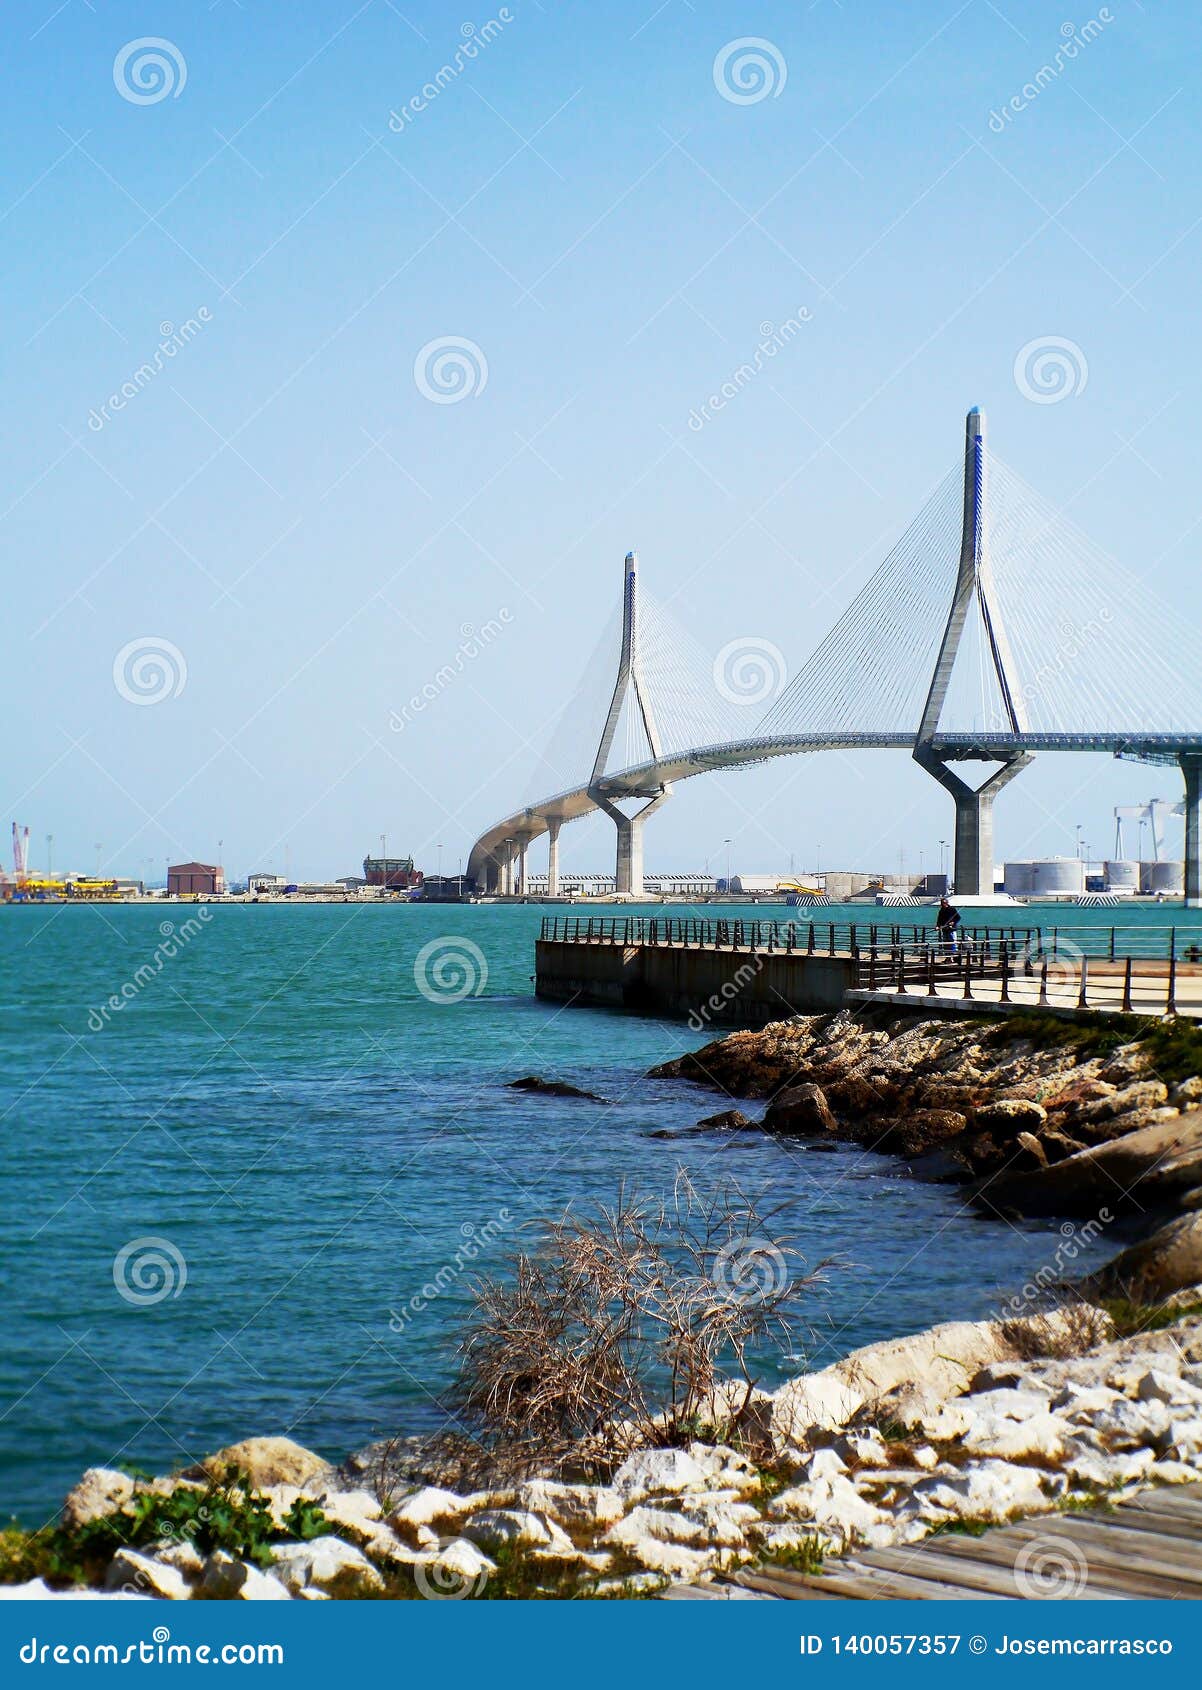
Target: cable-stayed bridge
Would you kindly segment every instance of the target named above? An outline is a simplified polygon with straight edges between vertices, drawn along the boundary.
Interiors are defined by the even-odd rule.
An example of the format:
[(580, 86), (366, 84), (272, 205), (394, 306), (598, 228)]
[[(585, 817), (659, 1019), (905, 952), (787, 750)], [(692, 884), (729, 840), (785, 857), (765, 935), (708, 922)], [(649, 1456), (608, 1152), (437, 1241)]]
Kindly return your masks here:
[[(747, 720), (764, 672), (780, 654), (766, 642), (730, 654), (729, 673), (671, 625), (653, 601), (641, 599), (636, 554), (624, 561), (620, 628), (599, 649), (598, 661), (617, 670), (592, 754), (581, 750), (581, 732), (596, 736), (599, 718), (572, 701), (547, 759), (540, 797), (522, 805), (480, 835), (467, 870), (480, 889), (506, 895), (524, 883), (527, 846), (545, 831), (549, 837), (548, 894), (557, 894), (562, 824), (599, 809), (616, 824), (617, 890), (638, 897), (643, 891), (643, 827), (680, 779), (824, 750), (872, 748), (906, 751), (951, 793), (955, 807), (954, 887), (962, 897), (993, 891), (993, 799), (1039, 752), (1090, 751), (1180, 766), (1185, 784), (1186, 904), (1202, 905), (1202, 670), (1185, 629), (1157, 605), (1152, 594), (986, 448), (984, 413), (974, 408), (967, 416), (964, 458), (948, 474), (839, 620), (778, 697)], [(952, 765), (995, 764), (975, 785)]]

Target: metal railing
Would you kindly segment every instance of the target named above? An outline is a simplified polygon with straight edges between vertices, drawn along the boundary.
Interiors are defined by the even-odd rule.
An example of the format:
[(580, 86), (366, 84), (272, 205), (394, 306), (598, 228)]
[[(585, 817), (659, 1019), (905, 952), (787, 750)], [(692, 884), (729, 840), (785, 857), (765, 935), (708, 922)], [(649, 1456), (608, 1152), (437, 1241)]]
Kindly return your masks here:
[(1153, 958), (1116, 955), (1109, 948), (1104, 956), (1037, 945), (1033, 929), (1014, 944), (1005, 936), (992, 948), (985, 944), (943, 942), (872, 947), (858, 958), (858, 989), (890, 995), (974, 999), (974, 986), (996, 985), (986, 992), (986, 1001), (1002, 1004), (1028, 1004), (1036, 1008), (1116, 1009), (1129, 1014), (1137, 1011), (1168, 1015), (1178, 1014), (1178, 957), (1176, 943), (1170, 942), (1167, 957)]
[[(553, 942), (624, 946), (650, 946), (868, 958), (871, 953), (894, 955), (901, 949), (923, 954), (935, 949), (943, 966), (950, 952), (931, 924), (668, 917), (607, 917), (547, 916), (542, 919), (540, 939)], [(967, 953), (975, 966), (999, 965), (1004, 952), (1010, 967), (1018, 960), (1035, 965), (1045, 956), (1054, 964), (1072, 963), (1081, 958), (1121, 962), (1127, 959), (1202, 963), (1202, 928), (1153, 926), (1107, 927), (1084, 924), (1070, 926), (961, 925), (956, 932), (959, 961)]]

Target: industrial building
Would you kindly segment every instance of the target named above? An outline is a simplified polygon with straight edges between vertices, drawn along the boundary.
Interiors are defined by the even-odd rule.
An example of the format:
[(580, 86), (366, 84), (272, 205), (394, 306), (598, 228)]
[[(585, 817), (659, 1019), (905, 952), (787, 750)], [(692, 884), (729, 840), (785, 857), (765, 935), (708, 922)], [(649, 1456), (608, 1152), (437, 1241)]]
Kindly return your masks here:
[(1181, 897), (1184, 885), (1184, 863), (1180, 860), (1141, 861), (1124, 858), (1110, 859), (1101, 864), (1089, 863), (1080, 858), (1064, 856), (1033, 860), (1006, 861), (1003, 873), (1004, 890), (1008, 895), (1021, 898), (1076, 898), (1090, 892), (1104, 892), (1117, 897)]
[(220, 865), (210, 865), (198, 862), (190, 862), (167, 867), (167, 891), (169, 896), (222, 896), (225, 890), (224, 871)]
[(268, 872), (256, 872), (247, 876), (247, 893), (252, 896), (267, 895), (283, 891), (287, 883), (284, 876)]

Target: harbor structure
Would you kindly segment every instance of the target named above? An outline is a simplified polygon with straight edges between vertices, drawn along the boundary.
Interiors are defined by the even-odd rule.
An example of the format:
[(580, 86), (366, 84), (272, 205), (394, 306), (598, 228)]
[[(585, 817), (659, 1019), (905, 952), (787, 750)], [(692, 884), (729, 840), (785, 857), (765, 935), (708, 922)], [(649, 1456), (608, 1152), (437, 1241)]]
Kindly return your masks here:
[(167, 872), (167, 892), (169, 896), (222, 896), (225, 890), (224, 869), (220, 866), (193, 861), (169, 866)]

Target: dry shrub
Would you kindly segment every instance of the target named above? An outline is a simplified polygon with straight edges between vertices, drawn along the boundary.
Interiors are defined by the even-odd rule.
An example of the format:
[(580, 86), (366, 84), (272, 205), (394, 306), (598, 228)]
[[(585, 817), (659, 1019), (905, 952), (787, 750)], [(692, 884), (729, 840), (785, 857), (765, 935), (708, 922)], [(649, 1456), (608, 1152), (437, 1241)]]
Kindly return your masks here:
[(1113, 1334), (1113, 1322), (1105, 1310), (1084, 1300), (1067, 1288), (1062, 1295), (1048, 1294), (1044, 1305), (1026, 1316), (1002, 1322), (1001, 1335), (1017, 1360), (1023, 1361), (1049, 1358), (1068, 1359), (1088, 1353)]
[(791, 1346), (804, 1294), (824, 1279), (829, 1260), (805, 1274), (798, 1251), (772, 1224), (779, 1208), (768, 1212), (731, 1181), (704, 1198), (682, 1173), (669, 1200), (654, 1200), (622, 1188), (614, 1205), (539, 1223), (534, 1246), (510, 1252), (501, 1277), (478, 1280), (472, 1287), (475, 1309), (464, 1340), (455, 1407), (495, 1449), (528, 1450), (543, 1461), (567, 1456), (603, 1462), (637, 1446), (674, 1444), (711, 1428), (715, 1402), (726, 1404), (722, 1433), (736, 1432), (754, 1391), (750, 1353), (773, 1339)]

